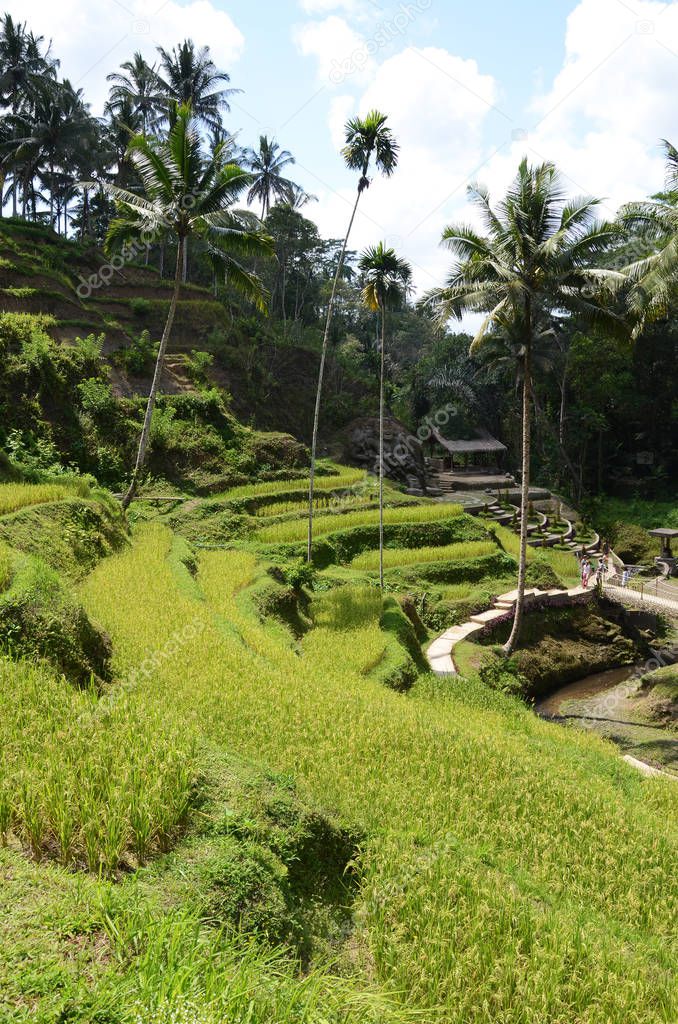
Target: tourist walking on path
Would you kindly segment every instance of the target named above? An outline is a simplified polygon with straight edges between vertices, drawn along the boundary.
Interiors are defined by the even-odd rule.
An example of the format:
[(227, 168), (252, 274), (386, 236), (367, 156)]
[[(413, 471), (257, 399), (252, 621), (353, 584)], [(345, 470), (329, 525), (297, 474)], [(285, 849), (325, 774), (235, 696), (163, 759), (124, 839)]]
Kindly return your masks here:
[(581, 579), (583, 588), (587, 590), (591, 572), (591, 564), (587, 556), (584, 556), (581, 562)]

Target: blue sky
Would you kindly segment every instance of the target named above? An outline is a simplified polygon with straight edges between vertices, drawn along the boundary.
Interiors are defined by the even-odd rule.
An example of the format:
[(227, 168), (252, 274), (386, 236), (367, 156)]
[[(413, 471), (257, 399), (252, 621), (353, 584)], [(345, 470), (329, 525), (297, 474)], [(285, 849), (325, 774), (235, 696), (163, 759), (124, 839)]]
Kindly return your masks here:
[(240, 0), (108, 0), (95, 6), (80, 0), (6, 0), (6, 8), (52, 39), (64, 73), (82, 87), (98, 113), (106, 94), (105, 74), (138, 49), (151, 58), (156, 45), (170, 46), (188, 36), (210, 45), (216, 63), (230, 72), (233, 85), (242, 89), (226, 122), (244, 144), (253, 144), (261, 132), (273, 135), (298, 158), (294, 177), (319, 199), (306, 209), (327, 236), (343, 234), (355, 183), (341, 163), (342, 125), (350, 114), (376, 106), (387, 112), (402, 148), (399, 170), (389, 181), (376, 179), (363, 199), (352, 242), (356, 248), (383, 238), (412, 260), (420, 289), (440, 283), (449, 261), (437, 245), (444, 224), (474, 216), (466, 201), (466, 183), (479, 177), (498, 195), (508, 183), (521, 157), (556, 160), (572, 193), (591, 193), (606, 198), (601, 213), (612, 216), (620, 202), (655, 191), (663, 181), (659, 138), (678, 140), (678, 3), (649, 0), (485, 0), (286, 0), (268, 3)]

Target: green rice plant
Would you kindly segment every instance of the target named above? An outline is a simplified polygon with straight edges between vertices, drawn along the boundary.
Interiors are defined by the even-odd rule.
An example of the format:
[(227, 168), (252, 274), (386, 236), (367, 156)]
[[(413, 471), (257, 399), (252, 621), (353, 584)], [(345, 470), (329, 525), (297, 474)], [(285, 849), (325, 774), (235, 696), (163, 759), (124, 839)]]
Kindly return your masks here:
[[(149, 671), (92, 715), (100, 700), (66, 687), (43, 669), (0, 661), (0, 773), (21, 817), (21, 780), (26, 776), (44, 815), (44, 788), (59, 764), (72, 776), (77, 822), (76, 859), (85, 859), (84, 833), (92, 829), (91, 868), (110, 871), (123, 829), (133, 853), (132, 805), (144, 798), (154, 827), (175, 842), (195, 777), (195, 744), (216, 744), (294, 780), (301, 793), (364, 831), (348, 954), (368, 964), (368, 972), (348, 970), (335, 983), (326, 971), (275, 959), (274, 978), (262, 968), (260, 943), (239, 944), (165, 910), (143, 924), (107, 913), (110, 945), (124, 973), (123, 1010), (138, 1005), (142, 1021), (156, 1021), (182, 1000), (215, 1018), (282, 1024), (362, 1024), (404, 1019), (456, 1024), (541, 1024), (542, 1020), (601, 1024), (668, 1024), (676, 1019), (676, 792), (673, 781), (644, 780), (621, 762), (617, 752), (594, 736), (544, 723), (518, 703), (469, 680), (422, 678), (407, 696), (387, 689), (372, 676), (387, 651), (374, 599), (360, 593), (319, 602), (318, 624), (298, 643), (257, 617), (246, 590), (262, 573), (254, 551), (238, 550), (204, 553), (193, 592), (179, 586), (171, 561), (172, 535), (153, 522), (138, 528), (130, 548), (100, 563), (80, 587), (79, 598), (112, 636), (119, 680), (130, 680), (144, 663)], [(387, 1012), (384, 993), (392, 993), (396, 1006)], [(165, 821), (157, 804), (171, 808)]]
[(475, 589), (477, 589), (477, 585), (472, 583), (459, 583), (446, 586), (441, 596), (443, 600), (452, 602), (459, 601), (463, 601), (469, 598)]
[(12, 802), (10, 794), (3, 780), (0, 780), (0, 845), (4, 847), (7, 843), (7, 838), (12, 822)]
[(0, 485), (0, 515), (6, 515), (28, 506), (63, 500), (74, 497), (88, 497), (90, 493), (90, 488), (87, 481), (75, 480), (62, 483), (40, 484), (8, 483)]
[(5, 591), (10, 584), (14, 573), (14, 569), (15, 557), (8, 545), (0, 541), (0, 592)]
[[(470, 541), (456, 543), (439, 547), (428, 547), (407, 549), (389, 548), (385, 549), (383, 553), (385, 570), (415, 563), (426, 563), (442, 561), (463, 561), (470, 560), (494, 553), (497, 546), (491, 541)], [(367, 551), (356, 557), (352, 562), (352, 569), (376, 571), (379, 567), (379, 551)]]
[[(374, 502), (375, 498), (374, 494), (349, 494), (341, 496), (325, 495), (321, 494), (314, 496), (314, 511), (319, 512), (338, 512), (350, 508), (357, 508)], [(258, 507), (255, 512), (255, 516), (266, 518), (293, 513), (302, 515), (308, 510), (308, 502), (303, 499), (274, 502)]]
[[(255, 497), (290, 491), (297, 489), (303, 490), (308, 488), (309, 480), (307, 474), (288, 479), (267, 481), (235, 487), (214, 497), (218, 500)], [(317, 490), (335, 490), (346, 489), (353, 486), (367, 478), (366, 471), (341, 467), (339, 472), (325, 477), (318, 477), (314, 485)]]
[[(497, 524), (490, 527), (490, 531), (497, 539), (503, 549), (514, 558), (518, 559), (520, 554), (520, 540), (519, 536), (507, 527)], [(527, 552), (527, 560), (530, 561), (534, 559), (535, 555), (535, 550), (528, 545)]]
[(338, 630), (351, 630), (379, 620), (383, 607), (381, 592), (374, 587), (343, 586), (318, 595), (314, 600), (310, 610), (315, 626)]
[(550, 565), (559, 577), (564, 581), (578, 581), (580, 574), (579, 563), (576, 555), (574, 551), (559, 551), (552, 548), (547, 548), (540, 550), (538, 557)]
[[(463, 509), (460, 505), (439, 503), (428, 505), (386, 509), (384, 513), (384, 523), (387, 525), (434, 522), (457, 517), (463, 514)], [(378, 524), (379, 518), (378, 510), (366, 510), (346, 513), (340, 516), (326, 515), (317, 517), (314, 521), (314, 532), (316, 536), (324, 536), (336, 531)], [(254, 534), (255, 539), (263, 543), (289, 543), (303, 540), (306, 535), (306, 524), (304, 520), (276, 523), (259, 529)]]
[(27, 842), (34, 859), (38, 861), (42, 859), (44, 842), (46, 834), (46, 820), (40, 796), (34, 788), (31, 780), (25, 775), (21, 781), (19, 793), (19, 811), (23, 834)]

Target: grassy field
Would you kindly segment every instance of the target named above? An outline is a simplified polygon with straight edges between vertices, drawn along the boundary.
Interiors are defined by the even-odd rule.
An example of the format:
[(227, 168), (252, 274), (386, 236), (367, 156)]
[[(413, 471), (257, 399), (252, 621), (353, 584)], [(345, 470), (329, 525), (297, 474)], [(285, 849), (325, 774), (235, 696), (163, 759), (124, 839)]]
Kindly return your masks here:
[[(384, 524), (421, 523), (434, 522), (459, 516), (464, 512), (461, 506), (452, 504), (436, 504), (402, 508), (386, 509), (384, 515)], [(314, 535), (320, 537), (336, 531), (378, 524), (379, 520), (378, 510), (349, 512), (338, 517), (334, 515), (322, 515), (314, 519)], [(302, 519), (267, 526), (256, 531), (255, 539), (263, 543), (285, 543), (303, 540), (307, 532), (307, 521)]]
[[(572, 584), (579, 580), (579, 566), (575, 553), (555, 550), (551, 548), (534, 548), (527, 546), (527, 559), (529, 563), (542, 560), (551, 566), (556, 573), (564, 582)], [(490, 528), (506, 552), (515, 558), (519, 558), (520, 540), (518, 535), (506, 527), (499, 525), (494, 525)]]
[(199, 583), (205, 602), (183, 596), (168, 562), (169, 533), (146, 527), (132, 551), (107, 561), (92, 575), (84, 591), (89, 611), (112, 631), (123, 673), (161, 645), (199, 611), (209, 620), (198, 640), (189, 641), (158, 667), (154, 688), (196, 733), (296, 777), (301, 787), (364, 828), (368, 837), (361, 860), (361, 887), (353, 941), (367, 952), (383, 987), (401, 993), (405, 1004), (447, 1022), (640, 1021), (671, 1021), (677, 1007), (672, 955), (676, 894), (673, 881), (676, 793), (670, 784), (642, 782), (600, 741), (543, 724), (516, 703), (465, 684), (454, 686), (422, 682), (408, 699), (369, 682), (364, 673), (380, 646), (369, 642), (370, 625), (346, 632), (321, 626), (306, 638), (302, 659), (285, 639), (251, 619), (237, 597), (255, 571), (254, 557), (241, 553), (211, 553), (202, 559)]
[[(385, 550), (383, 560), (385, 569), (418, 563), (422, 564), (440, 561), (457, 561), (473, 559), (496, 552), (496, 545), (491, 541), (472, 541), (451, 544), (438, 547), (427, 547), (410, 549), (404, 548), (389, 548)], [(365, 552), (355, 558), (352, 562), (352, 568), (359, 570), (377, 570), (379, 566), (379, 550)]]
[[(678, 1014), (675, 871), (678, 793), (672, 782), (642, 779), (599, 739), (540, 721), (524, 704), (484, 687), (475, 677), (442, 682), (423, 675), (406, 695), (379, 681), (393, 639), (385, 630), (386, 607), (376, 586), (355, 585), (378, 555), (366, 551), (305, 605), (306, 633), (295, 636), (261, 604), (261, 594), (290, 594), (262, 570), (256, 549), (204, 552), (199, 559), (159, 521), (138, 525), (132, 544), (98, 564), (77, 587), (76, 596), (113, 641), (113, 683), (78, 689), (46, 666), (0, 661), (0, 1021), (46, 1024), (359, 1024), (566, 1024), (672, 1024)], [(481, 558), (492, 541), (385, 551), (394, 567), (431, 559)], [(328, 879), (309, 890), (295, 864), (317, 865), (340, 833), (355, 837), (341, 860), (328, 862)], [(436, 523), (461, 511), (439, 504), (387, 510), (387, 523)], [(318, 517), (319, 533), (376, 523), (374, 511)], [(270, 931), (277, 920), (294, 923), (297, 944), (279, 948)], [(304, 530), (304, 518), (259, 530), (260, 540), (281, 540), (279, 530)], [(449, 602), (468, 600), (476, 585), (462, 583), (439, 590)], [(297, 820), (294, 800), (312, 810)], [(261, 785), (273, 788), (262, 804)]]
[[(268, 481), (234, 487), (219, 495), (214, 496), (216, 500), (257, 497), (296, 490), (308, 489), (309, 483), (309, 476), (300, 476), (289, 479)], [(367, 473), (363, 470), (337, 467), (338, 472), (327, 476), (318, 476), (315, 480), (313, 488), (317, 491), (338, 490), (351, 488), (367, 479)]]
[(89, 484), (83, 480), (75, 480), (62, 483), (34, 484), (21, 483), (3, 484), (0, 488), (0, 515), (6, 515), (28, 506), (58, 501), (72, 497), (88, 497), (90, 493)]

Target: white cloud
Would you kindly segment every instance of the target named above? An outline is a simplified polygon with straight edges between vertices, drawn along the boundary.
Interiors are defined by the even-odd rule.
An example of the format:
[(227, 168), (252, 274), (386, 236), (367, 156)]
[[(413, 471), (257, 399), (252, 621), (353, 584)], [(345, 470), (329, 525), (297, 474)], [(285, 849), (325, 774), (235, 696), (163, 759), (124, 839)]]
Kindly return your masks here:
[(493, 162), (488, 172), (488, 185), (502, 189), (515, 171), (517, 159), (525, 153), (533, 160), (553, 159), (560, 168), (571, 191), (591, 193), (607, 200), (602, 213), (610, 217), (621, 203), (659, 189), (663, 180), (663, 162), (658, 143), (663, 136), (678, 141), (678, 111), (674, 98), (678, 67), (678, 4), (636, 0), (628, 6), (615, 0), (581, 0), (567, 21), (565, 61), (549, 89), (536, 97), (532, 107), (537, 123), (529, 130), (526, 142), (513, 145), (509, 155)]
[(53, 52), (61, 61), (60, 75), (70, 78), (73, 84), (84, 89), (86, 99), (91, 102), (94, 113), (100, 113), (108, 92), (105, 76), (139, 50), (151, 63), (157, 57), (156, 50), (157, 45), (169, 48), (190, 37), (199, 45), (209, 41), (213, 60), (219, 67), (229, 71), (242, 52), (245, 39), (228, 14), (219, 10), (208, 0), (196, 0), (184, 5), (172, 0), (159, 8), (155, 0), (124, 0), (124, 4), (110, 3), (90, 5), (78, 0), (64, 0), (59, 5), (42, 0), (6, 0), (5, 9), (16, 18), (28, 23), (29, 28), (53, 41)]
[(348, 24), (346, 20), (336, 15), (332, 15), (321, 21), (311, 21), (294, 30), (294, 39), (301, 55), (314, 57), (317, 62), (317, 74), (318, 80), (329, 86), (339, 85), (352, 75), (359, 81), (364, 81), (375, 70), (375, 62), (368, 52), (366, 40)]
[(342, 9), (351, 12), (355, 11), (357, 7), (357, 0), (300, 0), (300, 6), (305, 13), (313, 15), (318, 14), (324, 14), (337, 9)]
[[(399, 165), (394, 175), (386, 180), (374, 172), (371, 187), (361, 201), (351, 241), (353, 249), (384, 239), (413, 262), (417, 286), (423, 290), (441, 282), (449, 261), (438, 245), (443, 225), (464, 205), (466, 181), (483, 158), (482, 128), (497, 98), (497, 85), (492, 77), (481, 73), (475, 61), (462, 59), (441, 48), (407, 49), (381, 63), (355, 105), (350, 96), (338, 96), (331, 105), (330, 122), (334, 143), (338, 149), (343, 141), (342, 125), (353, 110), (363, 113), (374, 107), (389, 113), (389, 123), (401, 148)], [(336, 236), (343, 234), (355, 193), (349, 188), (337, 193), (321, 192), (321, 201), (315, 213), (323, 231)]]

